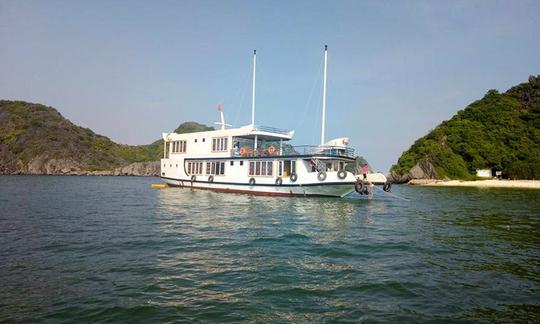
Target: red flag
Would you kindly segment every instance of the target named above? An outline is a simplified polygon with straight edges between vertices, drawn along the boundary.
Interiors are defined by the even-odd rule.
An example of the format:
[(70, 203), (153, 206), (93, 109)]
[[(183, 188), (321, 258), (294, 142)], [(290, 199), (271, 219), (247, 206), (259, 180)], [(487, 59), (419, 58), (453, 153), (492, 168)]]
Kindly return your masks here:
[(218, 107), (217, 108), (218, 112), (221, 112), (222, 110), (222, 104), (220, 103), (218, 103)]

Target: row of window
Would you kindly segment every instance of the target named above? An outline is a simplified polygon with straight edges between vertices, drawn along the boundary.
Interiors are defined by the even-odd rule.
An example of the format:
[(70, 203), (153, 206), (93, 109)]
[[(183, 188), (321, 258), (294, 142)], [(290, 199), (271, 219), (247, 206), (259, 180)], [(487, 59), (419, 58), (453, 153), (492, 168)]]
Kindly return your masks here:
[(206, 174), (211, 175), (224, 175), (225, 173), (225, 162), (223, 161), (217, 161), (213, 162), (206, 162)]
[(202, 175), (203, 171), (203, 162), (188, 162), (187, 165), (187, 170), (188, 174), (193, 175)]
[[(223, 152), (228, 150), (228, 138), (226, 137), (222, 137), (218, 138), (213, 138), (212, 141), (212, 152)], [(169, 143), (172, 145), (172, 149), (171, 153), (185, 153), (186, 151), (187, 142), (186, 140), (183, 140), (179, 141), (173, 141)], [(168, 149), (169, 141), (168, 143), (167, 141), (167, 151)], [(204, 137), (203, 139), (202, 138), (203, 142), (205, 141)], [(195, 142), (197, 142), (197, 139), (195, 139)]]
[(212, 141), (212, 151), (215, 152), (227, 151), (228, 147), (228, 138), (226, 137), (221, 137), (219, 138), (213, 138)]
[(272, 176), (273, 174), (273, 162), (271, 161), (250, 161), (249, 166), (249, 175), (251, 176), (255, 175), (256, 176)]
[[(186, 171), (188, 175), (203, 175), (203, 170), (205, 175), (225, 175), (225, 161), (186, 161)], [(274, 176), (274, 161), (249, 161), (248, 174), (250, 176)], [(277, 176), (288, 176), (291, 174), (296, 172), (296, 161), (286, 160), (277, 162)], [(244, 161), (237, 161), (241, 167)], [(234, 167), (234, 161), (230, 161), (230, 165)], [(205, 166), (205, 169), (202, 168)]]
[(182, 141), (173, 141), (172, 144), (172, 153), (185, 153), (186, 151), (186, 141), (184, 140)]

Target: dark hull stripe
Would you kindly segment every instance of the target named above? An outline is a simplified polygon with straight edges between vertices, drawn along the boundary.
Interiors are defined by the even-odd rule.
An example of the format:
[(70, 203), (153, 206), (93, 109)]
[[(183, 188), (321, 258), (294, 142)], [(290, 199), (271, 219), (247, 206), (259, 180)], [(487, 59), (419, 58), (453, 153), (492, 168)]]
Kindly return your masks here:
[[(320, 182), (322, 183), (299, 184), (284, 184), (280, 185), (272, 184), (261, 184), (255, 183), (253, 186), (277, 187), (305, 187), (316, 186), (339, 185), (354, 185), (356, 182)], [(249, 183), (220, 182), (216, 181), (212, 182), (196, 180), (192, 183), (201, 183), (216, 184), (229, 185), (252, 186)], [(163, 177), (160, 178), (170, 180), (191, 183), (191, 179), (179, 179), (161, 176)]]

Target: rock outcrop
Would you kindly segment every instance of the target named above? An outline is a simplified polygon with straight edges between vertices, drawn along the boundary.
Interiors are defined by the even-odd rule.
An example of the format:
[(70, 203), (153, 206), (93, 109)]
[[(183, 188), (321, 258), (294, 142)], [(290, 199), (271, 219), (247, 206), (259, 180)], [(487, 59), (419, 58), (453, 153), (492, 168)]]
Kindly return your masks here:
[(437, 179), (437, 174), (434, 165), (430, 162), (426, 160), (420, 160), (408, 173), (401, 175), (392, 170), (389, 176), (388, 175), (388, 180), (393, 183), (406, 183), (414, 179)]
[(115, 169), (112, 173), (112, 175), (127, 176), (159, 176), (160, 172), (160, 161), (155, 161), (153, 162), (138, 162), (132, 163), (126, 166)]
[(160, 161), (146, 162), (135, 162), (128, 165), (116, 168), (112, 170), (100, 170), (92, 171), (84, 170), (77, 161), (70, 159), (49, 159), (43, 156), (40, 156), (28, 162), (27, 166), (22, 168), (17, 165), (0, 164), (0, 175), (77, 175), (100, 176), (159, 176), (160, 172)]

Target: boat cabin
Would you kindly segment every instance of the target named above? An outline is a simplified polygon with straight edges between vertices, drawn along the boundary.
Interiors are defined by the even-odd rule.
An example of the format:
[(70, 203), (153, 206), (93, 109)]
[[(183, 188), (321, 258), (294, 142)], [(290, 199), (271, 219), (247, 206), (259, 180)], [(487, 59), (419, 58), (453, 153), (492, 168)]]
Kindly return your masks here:
[(300, 167), (307, 173), (326, 171), (335, 171), (344, 170), (346, 163), (354, 160), (354, 150), (347, 147), (348, 141), (340, 143), (331, 140), (332, 145), (318, 146), (305, 145), (301, 146), (293, 146), (288, 143), (293, 137), (295, 131), (282, 130), (265, 126), (248, 125), (239, 128), (235, 128), (201, 132), (180, 134), (174, 133), (163, 133), (164, 145), (164, 162), (162, 176), (166, 174), (167, 166), (171, 167), (184, 164), (185, 175), (224, 175), (226, 168), (235, 167), (235, 162), (240, 166), (246, 166), (248, 176), (276, 177), (287, 177), (294, 173), (298, 173)]

